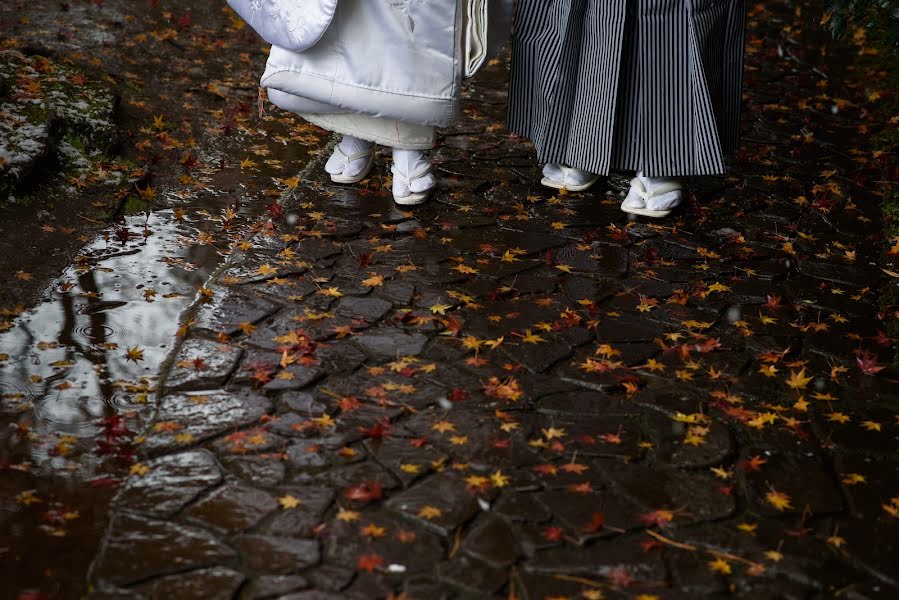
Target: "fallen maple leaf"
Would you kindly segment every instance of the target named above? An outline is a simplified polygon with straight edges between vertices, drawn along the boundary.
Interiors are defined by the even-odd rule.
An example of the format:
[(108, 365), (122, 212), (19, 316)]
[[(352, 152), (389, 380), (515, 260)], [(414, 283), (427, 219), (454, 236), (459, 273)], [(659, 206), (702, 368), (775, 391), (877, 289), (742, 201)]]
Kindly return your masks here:
[(364, 483), (353, 485), (345, 490), (344, 495), (347, 499), (365, 502), (381, 498), (383, 494), (382, 485), (377, 482)]
[(725, 560), (721, 558), (717, 558), (716, 560), (709, 562), (709, 566), (712, 571), (718, 572), (726, 575), (731, 573), (732, 571), (730, 564)]
[(441, 509), (430, 505), (426, 505), (421, 508), (417, 515), (425, 519), (431, 520), (435, 518), (439, 517), (443, 514)]
[(876, 356), (864, 351), (856, 357), (858, 368), (866, 375), (875, 375), (884, 369), (886, 367), (878, 365), (878, 360)]
[(543, 529), (543, 536), (546, 540), (551, 541), (560, 541), (563, 539), (564, 533), (562, 529), (556, 526), (548, 526)]
[(385, 564), (383, 557), (377, 554), (370, 554), (358, 557), (357, 562), (357, 568), (365, 571), (371, 573)]
[(813, 376), (805, 377), (805, 367), (798, 372), (792, 371), (790, 377), (786, 382), (789, 387), (797, 390), (804, 389), (813, 378)]
[(290, 509), (298, 507), (301, 503), (299, 499), (289, 494), (279, 498), (278, 502), (281, 507), (285, 509)]
[(783, 511), (792, 508), (791, 501), (789, 496), (772, 488), (766, 495), (765, 499), (767, 503), (774, 507), (779, 511)]

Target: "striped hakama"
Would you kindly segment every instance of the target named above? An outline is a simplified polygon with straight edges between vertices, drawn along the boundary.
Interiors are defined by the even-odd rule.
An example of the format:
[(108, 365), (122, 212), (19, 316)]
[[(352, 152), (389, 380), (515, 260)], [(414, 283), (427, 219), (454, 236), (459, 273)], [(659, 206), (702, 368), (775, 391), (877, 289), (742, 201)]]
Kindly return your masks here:
[(541, 162), (562, 164), (605, 176), (610, 169), (641, 170), (650, 177), (722, 174), (725, 169), (724, 156), (736, 150), (739, 139), (745, 12), (744, 0), (519, 0), (513, 47), (512, 76), (510, 92), (510, 130), (533, 140)]

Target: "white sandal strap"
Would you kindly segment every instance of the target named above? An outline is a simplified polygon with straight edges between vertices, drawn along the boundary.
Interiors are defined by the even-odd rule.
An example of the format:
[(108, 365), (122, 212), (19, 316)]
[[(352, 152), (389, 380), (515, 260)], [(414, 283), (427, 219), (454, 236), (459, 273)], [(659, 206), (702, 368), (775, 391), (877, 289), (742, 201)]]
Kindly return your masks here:
[(370, 156), (373, 153), (374, 149), (373, 147), (368, 150), (359, 152), (349, 155), (343, 152), (339, 145), (335, 147), (335, 154), (339, 154), (342, 158), (346, 166), (348, 164), (356, 160)]
[(406, 184), (404, 185), (410, 186), (413, 181), (420, 179), (429, 173), (432, 168), (432, 166), (429, 161), (427, 164), (408, 176), (399, 171), (395, 165), (390, 168), (394, 176), (398, 178)]

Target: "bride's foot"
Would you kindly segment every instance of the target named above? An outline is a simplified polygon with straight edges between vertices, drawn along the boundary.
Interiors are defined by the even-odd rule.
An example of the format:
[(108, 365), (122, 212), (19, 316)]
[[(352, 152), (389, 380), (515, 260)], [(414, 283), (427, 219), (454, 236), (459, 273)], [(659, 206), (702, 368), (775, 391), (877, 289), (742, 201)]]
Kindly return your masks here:
[(396, 203), (402, 205), (416, 205), (424, 203), (428, 198), (432, 190), (436, 185), (436, 179), (431, 169), (431, 164), (427, 154), (419, 150), (406, 150), (393, 148), (393, 195)]
[(350, 136), (345, 136), (337, 146), (325, 166), (326, 172), (330, 174), (333, 182), (344, 184), (351, 184), (359, 182), (367, 177), (374, 163), (374, 143), (363, 140)]
[(683, 187), (676, 179), (657, 177), (652, 178), (643, 176), (639, 171), (636, 178), (632, 180), (630, 191), (621, 206), (622, 211), (634, 214), (658, 218), (668, 216), (674, 208), (681, 204), (683, 199)]
[(586, 191), (601, 177), (590, 172), (558, 164), (548, 163), (543, 170), (543, 174), (542, 185), (555, 189), (564, 189), (571, 192), (577, 192)]

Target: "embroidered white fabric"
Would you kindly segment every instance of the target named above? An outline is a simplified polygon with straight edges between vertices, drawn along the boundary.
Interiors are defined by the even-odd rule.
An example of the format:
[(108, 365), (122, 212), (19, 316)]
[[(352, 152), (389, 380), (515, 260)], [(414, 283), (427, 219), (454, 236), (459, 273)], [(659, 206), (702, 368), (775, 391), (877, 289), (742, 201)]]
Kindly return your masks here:
[(301, 52), (311, 47), (320, 40), (330, 24), (335, 12), (338, 0), (228, 0), (228, 4), (267, 42), (295, 52)]

